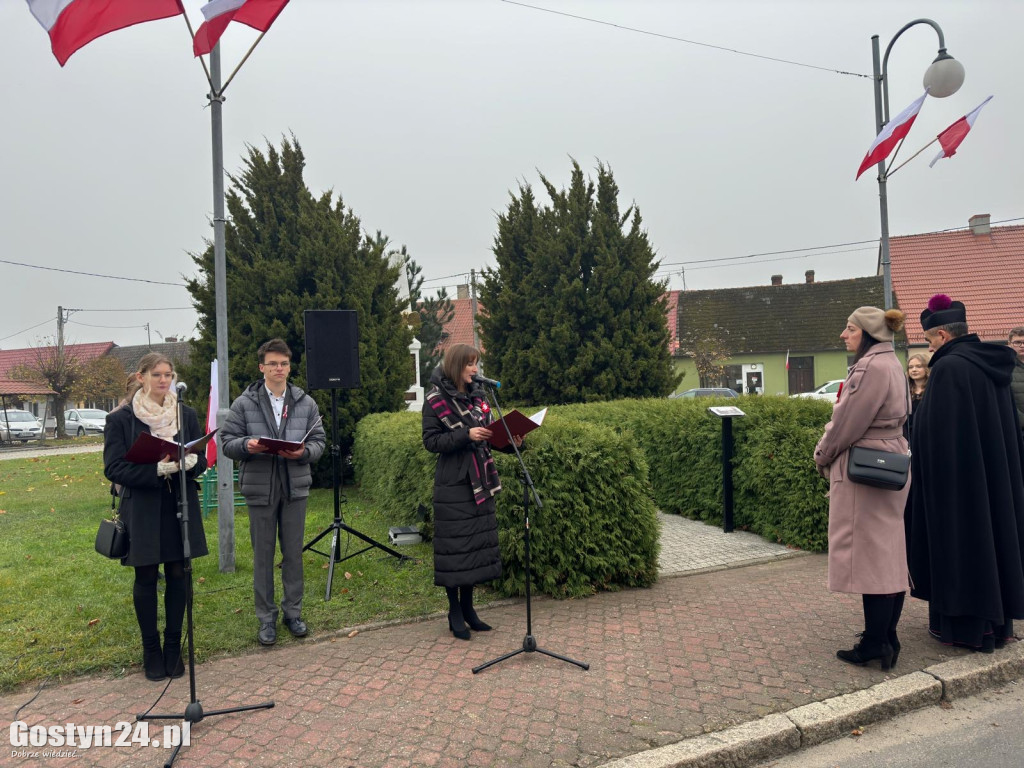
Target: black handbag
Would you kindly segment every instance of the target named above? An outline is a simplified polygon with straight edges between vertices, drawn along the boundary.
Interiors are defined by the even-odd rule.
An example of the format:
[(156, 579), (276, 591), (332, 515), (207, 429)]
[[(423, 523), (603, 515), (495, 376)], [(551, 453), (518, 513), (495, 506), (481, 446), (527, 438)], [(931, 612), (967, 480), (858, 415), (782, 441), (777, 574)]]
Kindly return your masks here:
[(113, 513), (111, 519), (105, 519), (100, 522), (95, 541), (95, 548), (98, 553), (108, 558), (115, 559), (121, 559), (127, 555), (129, 546), (129, 535), (124, 523), (119, 516), (115, 504), (116, 495), (115, 488), (111, 484), (111, 509)]
[(855, 446), (850, 448), (847, 475), (851, 482), (894, 491), (903, 490), (908, 480), (911, 458), (909, 453), (896, 453)]

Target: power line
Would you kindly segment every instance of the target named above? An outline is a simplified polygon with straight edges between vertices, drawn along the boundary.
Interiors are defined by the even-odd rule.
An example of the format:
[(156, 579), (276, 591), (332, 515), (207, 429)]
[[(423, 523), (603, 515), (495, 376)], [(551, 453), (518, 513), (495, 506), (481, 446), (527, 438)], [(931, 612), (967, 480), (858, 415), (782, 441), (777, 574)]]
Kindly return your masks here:
[(54, 317), (46, 320), (31, 327), (5, 337), (0, 338), (0, 342), (14, 337), (32, 330), (41, 326), (54, 322), (57, 319)]
[(583, 16), (527, 4), (513, 0), (499, 0), (505, 3), (533, 10), (540, 11), (636, 33), (735, 54), (786, 64), (844, 75), (870, 79), (871, 75), (852, 72), (753, 53), (736, 49), (678, 37)]
[(115, 326), (89, 324), (78, 321), (70, 321), (69, 319), (68, 324), (73, 324), (93, 328), (116, 329), (126, 329), (145, 328), (145, 325)]
[(185, 284), (121, 276), (94, 273), (30, 264), (0, 259), (1, 263), (49, 271), (87, 276), (153, 284), (173, 286), (185, 288)]
[(129, 308), (123, 309), (119, 308), (97, 309), (84, 309), (76, 308), (72, 311), (81, 312), (139, 312), (170, 311), (191, 310), (195, 307), (170, 307), (168, 308)]

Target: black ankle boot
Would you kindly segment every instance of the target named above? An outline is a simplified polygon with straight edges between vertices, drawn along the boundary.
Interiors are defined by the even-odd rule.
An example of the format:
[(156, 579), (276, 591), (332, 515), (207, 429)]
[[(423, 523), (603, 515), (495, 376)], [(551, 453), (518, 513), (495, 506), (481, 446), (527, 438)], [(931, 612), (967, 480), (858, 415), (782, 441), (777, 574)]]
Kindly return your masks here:
[(146, 678), (152, 681), (163, 681), (166, 677), (166, 671), (163, 653), (161, 649), (159, 635), (151, 638), (143, 638), (143, 665)]
[(460, 607), (465, 621), (473, 631), (483, 632), (484, 631), (489, 631), (493, 628), (481, 620), (477, 614), (472, 604), (473, 594), (473, 586), (464, 587), (459, 587), (460, 597)]
[(875, 659), (879, 659), (882, 671), (889, 671), (892, 665), (894, 652), (892, 646), (887, 642), (873, 642), (863, 638), (862, 641), (858, 643), (850, 650), (840, 650), (836, 652), (836, 657), (846, 662), (862, 666)]
[(900, 653), (901, 647), (896, 630), (901, 616), (905, 600), (905, 593), (897, 593), (893, 598), (893, 602), (888, 632), (888, 641), (893, 650), (892, 665), (896, 664)]
[(445, 587), (449, 603), (448, 622), (449, 628), (453, 635), (458, 638), (464, 640), (469, 640), (471, 636), (469, 630), (466, 626), (458, 597), (458, 588), (452, 587)]
[(164, 647), (163, 656), (166, 673), (171, 678), (179, 678), (184, 675), (185, 670), (181, 645), (181, 639), (180, 635), (176, 636), (164, 635)]

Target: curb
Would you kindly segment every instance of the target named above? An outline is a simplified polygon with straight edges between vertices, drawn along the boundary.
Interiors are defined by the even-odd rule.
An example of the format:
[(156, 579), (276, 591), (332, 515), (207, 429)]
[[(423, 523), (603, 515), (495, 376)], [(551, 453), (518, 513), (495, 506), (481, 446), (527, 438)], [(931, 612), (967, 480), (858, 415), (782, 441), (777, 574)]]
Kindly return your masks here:
[(855, 728), (895, 717), (922, 707), (968, 697), (990, 688), (1024, 677), (1024, 642), (1016, 642), (993, 655), (975, 654), (951, 660), (880, 683), (866, 689), (835, 697), (722, 730), (604, 763), (602, 768), (739, 768), (782, 757), (798, 750), (842, 737)]

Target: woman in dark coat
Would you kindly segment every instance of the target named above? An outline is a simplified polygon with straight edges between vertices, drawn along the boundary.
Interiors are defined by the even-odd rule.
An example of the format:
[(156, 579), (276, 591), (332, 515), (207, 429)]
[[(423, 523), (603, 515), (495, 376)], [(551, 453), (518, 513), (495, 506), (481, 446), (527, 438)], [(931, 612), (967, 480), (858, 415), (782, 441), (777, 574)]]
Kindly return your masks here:
[[(140, 434), (146, 432), (167, 440), (188, 442), (202, 437), (195, 410), (184, 406), (184, 430), (177, 423), (177, 397), (173, 389), (174, 373), (172, 361), (157, 353), (149, 353), (141, 359), (137, 372), (130, 377), (125, 401), (108, 415), (104, 432), (104, 475), (117, 487), (120, 498), (120, 513), (129, 533), (129, 549), (121, 564), (135, 568), (133, 600), (142, 638), (144, 668), (147, 679), (158, 681), (168, 676), (179, 677), (185, 673), (181, 650), (181, 635), (187, 590), (181, 530), (177, 517), (180, 492), (179, 467), (175, 456), (167, 455), (158, 464), (136, 464), (124, 457)], [(190, 554), (192, 558), (208, 554), (195, 480), (206, 468), (205, 456), (189, 453), (185, 458), (188, 505)], [(158, 568), (162, 562), (166, 581), (164, 598), (166, 623), (162, 650), (157, 623), (157, 588)]]
[(494, 495), (502, 488), (487, 441), (493, 435), (488, 426), (493, 418), (484, 392), (472, 378), (478, 373), (479, 351), (470, 345), (456, 344), (447, 350), (440, 365), (433, 371), (422, 414), (423, 445), (428, 451), (438, 454), (433, 491), (435, 585), (445, 587), (449, 603), (448, 626), (457, 638), (469, 640), (471, 631), (486, 631), (492, 628), (480, 620), (473, 607), (473, 585), (500, 577), (501, 566)]

